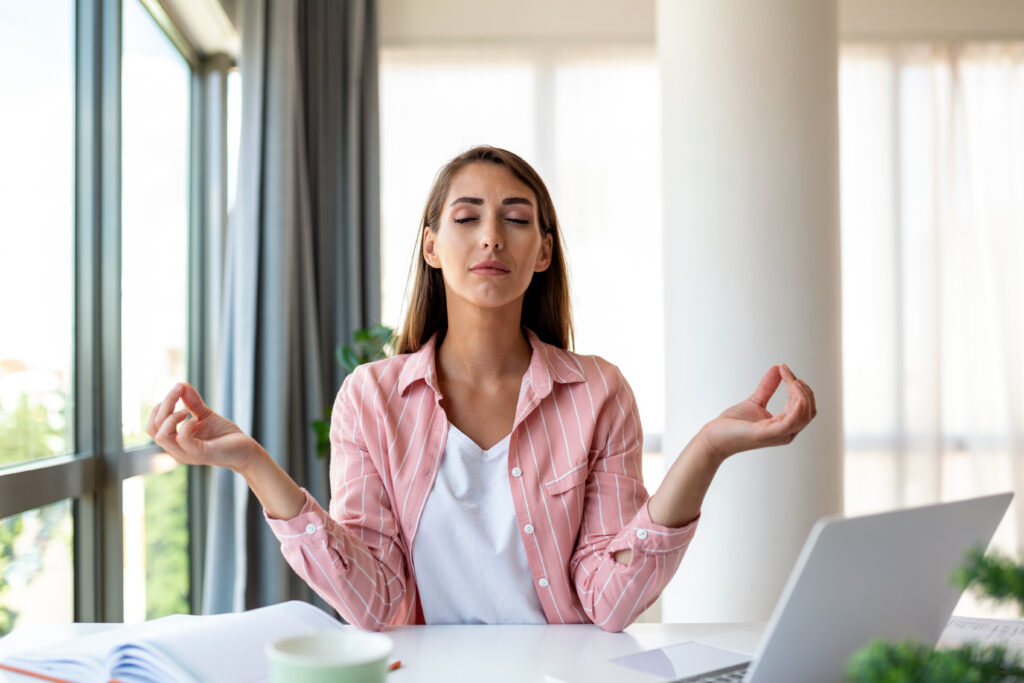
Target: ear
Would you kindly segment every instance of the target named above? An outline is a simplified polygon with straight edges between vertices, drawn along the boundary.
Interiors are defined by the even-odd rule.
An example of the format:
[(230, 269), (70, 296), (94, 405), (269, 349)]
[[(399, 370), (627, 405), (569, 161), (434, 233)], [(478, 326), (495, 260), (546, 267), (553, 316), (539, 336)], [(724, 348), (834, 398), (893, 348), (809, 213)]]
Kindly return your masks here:
[(434, 268), (440, 268), (441, 264), (438, 256), (435, 251), (435, 233), (425, 226), (423, 236), (423, 255), (424, 259), (428, 265)]
[(536, 272), (541, 272), (546, 270), (551, 265), (553, 246), (553, 239), (551, 233), (545, 233), (543, 239), (541, 248), (534, 270)]

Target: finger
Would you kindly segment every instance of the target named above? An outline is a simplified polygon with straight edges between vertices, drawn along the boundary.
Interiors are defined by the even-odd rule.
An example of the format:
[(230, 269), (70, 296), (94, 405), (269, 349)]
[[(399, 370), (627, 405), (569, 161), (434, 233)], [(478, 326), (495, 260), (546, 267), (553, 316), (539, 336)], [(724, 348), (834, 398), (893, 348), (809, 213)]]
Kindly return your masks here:
[(771, 426), (774, 433), (781, 437), (796, 433), (802, 428), (803, 418), (803, 407), (802, 403), (798, 403), (792, 407), (788, 406), (786, 410), (779, 413), (774, 416), (774, 422)]
[(180, 454), (183, 452), (178, 441), (178, 426), (188, 415), (188, 410), (183, 410), (174, 412), (166, 417), (161, 424), (154, 441), (172, 455)]
[(811, 418), (815, 417), (817, 413), (815, 396), (810, 386), (804, 381), (800, 379), (800, 382), (809, 398), (810, 402), (811, 414)]
[(813, 412), (811, 404), (812, 396), (808, 386), (803, 381), (798, 379), (786, 364), (780, 365), (780, 374), (786, 386), (787, 396), (786, 412), (793, 410), (798, 410), (802, 412), (806, 412), (809, 420)]
[(762, 428), (761, 437), (760, 441), (766, 446), (773, 446), (787, 444), (791, 442), (799, 432), (801, 428), (798, 418), (793, 414), (783, 414), (781, 413), (766, 421)]
[(177, 432), (179, 444), (190, 441), (193, 437), (193, 431), (197, 421), (193, 416), (187, 415), (185, 420), (178, 427)]
[(780, 374), (784, 382), (788, 385), (798, 381), (797, 377), (795, 375), (792, 371), (787, 364), (782, 364), (778, 366), (780, 370)]
[(154, 417), (154, 428), (159, 433), (163, 422), (174, 410), (177, 403), (181, 396), (181, 384), (174, 386), (168, 393), (164, 399), (157, 407)]
[(201, 396), (196, 389), (189, 384), (185, 383), (179, 385), (182, 389), (182, 399), (185, 405), (197, 420), (202, 420), (214, 412), (206, 405)]
[(794, 380), (786, 386), (787, 396), (787, 402), (783, 409), (774, 416), (780, 421), (783, 421), (787, 428), (794, 433), (799, 432), (813, 417), (810, 405), (810, 397), (804, 385), (798, 380)]
[(771, 367), (762, 378), (754, 393), (752, 395), (750, 399), (762, 407), (765, 407), (777, 389), (781, 380), (780, 367), (776, 365)]
[(151, 438), (156, 434), (155, 417), (158, 408), (160, 404), (159, 403), (153, 407), (145, 425), (145, 431)]

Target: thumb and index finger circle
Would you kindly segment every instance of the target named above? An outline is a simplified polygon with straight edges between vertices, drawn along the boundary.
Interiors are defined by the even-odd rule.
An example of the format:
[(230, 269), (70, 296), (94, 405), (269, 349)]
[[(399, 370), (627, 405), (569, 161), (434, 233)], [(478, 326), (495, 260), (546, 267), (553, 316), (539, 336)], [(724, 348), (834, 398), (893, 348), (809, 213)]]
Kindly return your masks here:
[(782, 379), (779, 366), (775, 365), (770, 368), (761, 379), (758, 386), (751, 397), (758, 405), (765, 407), (778, 387)]
[(205, 403), (196, 389), (187, 383), (182, 383), (182, 401), (196, 420), (202, 420), (213, 412)]

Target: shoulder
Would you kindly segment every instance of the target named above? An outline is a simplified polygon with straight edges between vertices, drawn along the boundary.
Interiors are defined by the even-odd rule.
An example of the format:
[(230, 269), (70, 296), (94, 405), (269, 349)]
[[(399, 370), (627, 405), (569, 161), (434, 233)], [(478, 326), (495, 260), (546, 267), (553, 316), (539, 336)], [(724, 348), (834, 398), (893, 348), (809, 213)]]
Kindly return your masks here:
[(594, 387), (601, 387), (607, 392), (616, 390), (624, 381), (618, 367), (600, 356), (583, 354), (568, 350), (542, 340), (530, 330), (526, 330), (527, 336), (534, 351), (533, 365), (538, 370), (543, 369), (554, 383), (572, 386), (583, 383), (591, 393)]
[(359, 365), (344, 379), (340, 393), (344, 394), (363, 393), (371, 388), (375, 391), (383, 391), (390, 394), (392, 388), (399, 383), (404, 373), (414, 358), (415, 354), (402, 354), (399, 355)]
[(598, 355), (581, 354), (561, 349), (557, 349), (559, 357), (555, 361), (562, 363), (563, 367), (570, 366), (578, 369), (579, 379), (569, 385), (587, 392), (594, 398), (602, 397), (612, 400), (618, 396), (621, 402), (622, 397), (633, 395), (628, 382), (617, 365)]
[(587, 383), (601, 383), (616, 387), (627, 383), (620, 369), (617, 365), (598, 355), (580, 354), (563, 351), (579, 364)]

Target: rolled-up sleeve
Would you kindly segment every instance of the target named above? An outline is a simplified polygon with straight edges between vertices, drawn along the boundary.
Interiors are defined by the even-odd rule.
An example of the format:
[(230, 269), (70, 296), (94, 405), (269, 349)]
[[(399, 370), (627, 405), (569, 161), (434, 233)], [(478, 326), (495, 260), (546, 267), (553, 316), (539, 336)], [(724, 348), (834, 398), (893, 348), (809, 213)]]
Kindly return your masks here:
[(331, 513), (326, 512), (306, 491), (306, 502), (297, 516), (288, 520), (266, 519), (280, 543), (283, 556), (296, 573), (349, 622), (363, 629), (381, 629), (394, 619), (403, 603), (408, 577), (403, 543), (379, 471), (364, 443), (363, 432), (370, 407), (364, 400), (371, 381), (358, 370), (344, 381), (334, 406), (331, 427)]
[[(587, 480), (582, 529), (570, 567), (579, 598), (588, 616), (595, 624), (608, 631), (620, 631), (631, 623), (656, 600), (674, 574), (696, 530), (697, 520), (677, 529), (653, 523), (650, 517), (647, 504), (649, 496), (642, 482), (642, 437), (635, 399), (625, 379), (616, 372), (610, 400), (605, 403), (606, 413), (598, 419), (605, 422), (607, 437), (593, 456)], [(613, 558), (621, 550), (632, 550), (628, 563), (623, 565)]]

